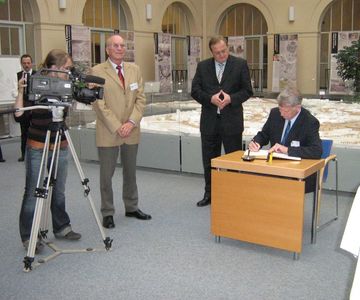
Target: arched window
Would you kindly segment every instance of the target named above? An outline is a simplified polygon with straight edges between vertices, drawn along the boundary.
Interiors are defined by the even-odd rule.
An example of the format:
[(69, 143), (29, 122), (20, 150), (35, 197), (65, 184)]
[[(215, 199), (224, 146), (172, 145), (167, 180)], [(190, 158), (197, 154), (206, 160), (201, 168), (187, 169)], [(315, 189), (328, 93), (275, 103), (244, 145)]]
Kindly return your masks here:
[(33, 29), (33, 15), (31, 6), (28, 0), (12, 0), (10, 6), (10, 1), (8, 0), (0, 3), (0, 55), (18, 56), (26, 52), (35, 57)]
[(323, 15), (323, 18), (321, 23), (320, 44), (320, 89), (328, 90), (330, 66), (331, 40), (331, 32), (336, 31), (360, 31), (360, 0), (335, 0), (328, 6)]
[(83, 12), (83, 24), (91, 28), (91, 38), (92, 60), (92, 65), (94, 65), (103, 62), (107, 59), (105, 49), (105, 44), (108, 37), (114, 33), (114, 30), (128, 30), (127, 18), (120, 0), (105, 0), (101, 1), (95, 0), (87, 0)]
[(190, 29), (188, 17), (185, 10), (185, 6), (181, 3), (175, 2), (168, 6), (163, 17), (162, 22), (162, 32), (172, 34), (171, 42), (172, 78), (173, 84), (186, 84), (187, 80), (187, 43), (186, 36), (190, 34)]
[(224, 36), (245, 36), (245, 47), (244, 58), (247, 59), (253, 82), (254, 88), (262, 91), (262, 89), (267, 87), (267, 67), (268, 63), (267, 58), (267, 35), (268, 28), (265, 19), (260, 11), (254, 6), (247, 4), (237, 4), (228, 8), (222, 15), (219, 25), (218, 33)]
[(223, 14), (222, 19), (220, 23), (219, 30), (219, 34), (226, 36), (241, 36), (266, 35), (267, 31), (267, 24), (264, 18), (259, 10), (255, 7), (251, 5), (247, 4), (237, 4), (228, 8), (228, 10)]
[(181, 35), (185, 36), (190, 34), (189, 26), (189, 22), (186, 13), (185, 13), (183, 8), (183, 4), (175, 2), (168, 6), (163, 17), (162, 24), (162, 32), (164, 33), (168, 33), (176, 35)]

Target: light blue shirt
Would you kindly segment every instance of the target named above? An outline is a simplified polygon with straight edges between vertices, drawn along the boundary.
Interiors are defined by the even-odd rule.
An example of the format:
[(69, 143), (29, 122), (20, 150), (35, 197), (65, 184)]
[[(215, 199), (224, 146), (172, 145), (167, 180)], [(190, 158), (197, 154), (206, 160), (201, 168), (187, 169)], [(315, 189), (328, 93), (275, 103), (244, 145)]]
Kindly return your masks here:
[(216, 62), (218, 61), (215, 61), (216, 75), (217, 77), (218, 75), (220, 70), (220, 66), (221, 64), (223, 65), (223, 69), (222, 69), (224, 73), (224, 70), (226, 65), (226, 61), (222, 63)]
[(283, 130), (281, 138), (281, 142), (285, 133), (288, 122), (290, 122), (290, 131), (292, 127), (295, 122), (301, 111), (301, 110), (290, 120), (286, 120), (284, 124)]

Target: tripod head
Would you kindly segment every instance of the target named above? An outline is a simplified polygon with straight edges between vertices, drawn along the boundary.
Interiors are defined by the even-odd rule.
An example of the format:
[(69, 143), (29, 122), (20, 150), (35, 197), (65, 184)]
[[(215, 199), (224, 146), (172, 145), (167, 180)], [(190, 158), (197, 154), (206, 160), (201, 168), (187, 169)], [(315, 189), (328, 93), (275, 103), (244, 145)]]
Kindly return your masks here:
[(52, 116), (52, 122), (56, 123), (63, 122), (64, 120), (64, 111), (65, 107), (69, 107), (70, 105), (70, 103), (66, 103), (62, 102), (57, 99), (48, 99), (48, 102), (51, 103), (48, 107), (48, 110), (51, 110)]

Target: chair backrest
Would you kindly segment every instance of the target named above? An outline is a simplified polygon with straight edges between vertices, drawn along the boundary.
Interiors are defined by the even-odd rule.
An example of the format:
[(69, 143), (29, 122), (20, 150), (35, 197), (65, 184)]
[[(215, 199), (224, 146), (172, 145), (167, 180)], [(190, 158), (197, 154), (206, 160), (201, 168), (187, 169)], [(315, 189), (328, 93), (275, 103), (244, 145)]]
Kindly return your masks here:
[[(326, 158), (331, 154), (331, 150), (333, 142), (333, 140), (327, 139), (322, 139), (322, 154), (321, 158)], [(328, 165), (326, 165), (324, 171), (323, 178), (323, 182), (325, 182), (327, 178), (328, 174)]]

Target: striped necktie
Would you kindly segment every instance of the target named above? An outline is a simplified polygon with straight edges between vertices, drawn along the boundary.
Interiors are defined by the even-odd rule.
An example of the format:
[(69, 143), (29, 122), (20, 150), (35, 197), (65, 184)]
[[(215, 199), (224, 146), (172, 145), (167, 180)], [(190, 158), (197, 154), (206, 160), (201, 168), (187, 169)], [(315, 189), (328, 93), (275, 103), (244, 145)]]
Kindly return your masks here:
[(123, 87), (125, 87), (125, 82), (124, 77), (121, 70), (122, 70), (122, 69), (121, 65), (117, 65), (116, 69), (118, 70), (118, 75)]
[(281, 144), (284, 145), (286, 141), (288, 135), (291, 128), (291, 121), (288, 121), (284, 134), (281, 140)]
[(222, 63), (218, 63), (218, 71), (217, 78), (219, 83), (220, 83), (223, 75), (224, 69), (224, 64)]

